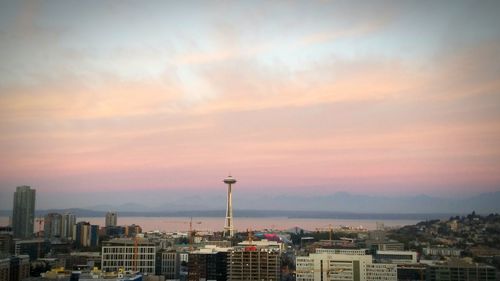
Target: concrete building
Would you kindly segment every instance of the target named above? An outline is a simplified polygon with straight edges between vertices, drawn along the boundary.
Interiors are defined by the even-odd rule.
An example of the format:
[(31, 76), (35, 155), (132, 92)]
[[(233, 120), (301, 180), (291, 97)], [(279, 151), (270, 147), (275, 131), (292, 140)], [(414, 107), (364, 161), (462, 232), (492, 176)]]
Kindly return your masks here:
[(189, 253), (188, 270), (188, 276), (187, 280), (190, 281), (215, 280), (220, 281), (233, 280), (227, 278), (228, 254), (227, 252), (228, 248), (218, 248), (218, 247), (209, 245), (196, 251)]
[(233, 248), (228, 251), (228, 257), (227, 272), (228, 280), (234, 281), (251, 280), (264, 280), (271, 281), (280, 280), (281, 276), (281, 250), (276, 247), (269, 247), (261, 245), (250, 244), (245, 246), (238, 246)]
[(302, 256), (296, 257), (296, 281), (321, 281), (346, 280), (369, 281), (382, 280), (393, 281), (397, 281), (397, 265), (393, 264), (379, 264), (373, 263), (371, 255), (362, 254), (359, 252), (352, 252), (352, 254), (335, 254), (329, 253), (323, 249), (318, 249), (320, 253), (315, 253), (308, 256)]
[(418, 262), (417, 259), (417, 252), (411, 251), (377, 251), (374, 257), (375, 261), (381, 263), (407, 264), (414, 264)]
[(14, 248), (13, 245), (14, 245), (13, 241), (13, 237), (11, 233), (6, 233), (8, 232), (1, 233), (0, 231), (0, 253), (5, 254), (12, 253)]
[(332, 254), (336, 254), (355, 255), (366, 255), (368, 254), (368, 250), (366, 249), (332, 249), (326, 248), (328, 249), (323, 248), (320, 248), (316, 249), (315, 253), (321, 254), (323, 253)]
[(75, 246), (78, 248), (93, 247), (97, 247), (99, 242), (99, 225), (92, 225), (88, 222), (79, 222), (73, 226), (73, 239), (75, 242)]
[(29, 240), (16, 240), (14, 247), (14, 253), (16, 256), (23, 255), (28, 255), (31, 261), (41, 258), (44, 258), (46, 254), (50, 252), (51, 245), (50, 242), (44, 239), (31, 239)]
[(102, 259), (101, 264), (102, 270), (107, 272), (114, 271), (118, 271), (119, 269), (130, 270), (136, 270), (142, 273), (155, 274), (156, 250), (155, 244), (143, 239), (137, 239), (137, 247), (136, 249), (134, 239), (111, 239), (113, 240), (103, 242), (102, 251), (101, 255)]
[(108, 227), (113, 227), (117, 226), (117, 213), (115, 212), (108, 212), (106, 215), (105, 222), (105, 226)]
[(10, 279), (10, 258), (6, 257), (7, 258), (0, 258), (0, 281), (9, 281)]
[(131, 224), (133, 225), (125, 226), (125, 236), (130, 238), (134, 237), (138, 234), (142, 233), (142, 229), (139, 225)]
[(44, 218), (44, 237), (48, 239), (55, 238), (60, 238), (61, 236), (62, 224), (62, 215), (58, 213), (48, 213)]
[(423, 253), (424, 255), (435, 256), (441, 256), (456, 257), (460, 257), (461, 255), (463, 250), (451, 248), (443, 247), (436, 247), (430, 248), (432, 247), (426, 247), (428, 248), (423, 248)]
[(34, 232), (35, 205), (36, 191), (28, 186), (18, 186), (14, 194), (13, 210), (12, 223), (13, 234), (15, 238), (19, 238), (23, 239), (32, 237)]
[(426, 277), (427, 265), (425, 264), (418, 263), (416, 264), (398, 264), (397, 267), (398, 280), (405, 281), (413, 281), (413, 280), (417, 281), (423, 280), (427, 280)]
[(180, 265), (180, 254), (174, 250), (169, 251), (163, 251), (158, 253), (160, 266), (159, 267), (159, 272), (157, 272), (157, 275), (163, 275), (167, 281), (168, 280), (179, 279)]
[(404, 243), (399, 242), (395, 241), (382, 241), (372, 240), (368, 240), (364, 243), (366, 243), (366, 247), (372, 250), (389, 251), (404, 251)]
[(18, 256), (11, 256), (1, 259), (0, 260), (0, 281), (20, 281), (29, 277), (30, 275), (30, 263), (29, 256), (25, 255), (20, 255)]

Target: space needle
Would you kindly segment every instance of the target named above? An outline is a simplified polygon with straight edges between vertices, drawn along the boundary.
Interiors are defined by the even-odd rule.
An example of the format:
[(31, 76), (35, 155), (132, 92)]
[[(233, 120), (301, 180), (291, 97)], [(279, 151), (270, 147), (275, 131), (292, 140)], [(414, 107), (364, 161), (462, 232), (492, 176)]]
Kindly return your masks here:
[(224, 230), (224, 236), (229, 238), (233, 237), (234, 233), (233, 215), (232, 204), (232, 185), (236, 183), (236, 179), (235, 179), (230, 175), (222, 181), (228, 185), (227, 198), (227, 206), (225, 223)]

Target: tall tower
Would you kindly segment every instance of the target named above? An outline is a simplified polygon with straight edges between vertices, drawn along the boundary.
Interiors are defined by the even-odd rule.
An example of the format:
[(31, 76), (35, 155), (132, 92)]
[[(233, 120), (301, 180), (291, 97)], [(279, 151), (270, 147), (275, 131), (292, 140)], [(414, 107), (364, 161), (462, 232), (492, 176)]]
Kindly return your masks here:
[(35, 208), (35, 201), (36, 191), (28, 186), (18, 186), (14, 194), (12, 225), (13, 233), (15, 238), (32, 238), (34, 230)]
[(227, 200), (227, 206), (225, 222), (224, 231), (224, 236), (231, 238), (234, 234), (233, 216), (232, 203), (232, 184), (236, 184), (236, 179), (235, 179), (229, 175), (228, 177), (223, 180), (224, 183), (228, 185)]

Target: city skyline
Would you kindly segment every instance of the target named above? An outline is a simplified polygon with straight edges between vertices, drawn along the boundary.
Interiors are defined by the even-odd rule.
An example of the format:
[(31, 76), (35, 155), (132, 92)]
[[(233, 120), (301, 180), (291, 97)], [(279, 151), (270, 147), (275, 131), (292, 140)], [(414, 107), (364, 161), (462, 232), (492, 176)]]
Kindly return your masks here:
[(115, 205), (129, 202), (141, 192), (148, 199), (226, 194), (219, 180), (230, 171), (239, 179), (233, 199), (286, 195), (296, 196), (327, 195), (343, 192), (381, 197), (427, 195), (459, 198), (500, 191), (500, 60), (499, 1), (483, 1), (476, 3), (461, 1), (430, 3), (408, 2), (230, 2), (218, 1), (208, 5), (193, 0), (181, 3), (154, 1), (143, 3), (125, 1), (118, 3), (51, 1), (45, 3), (0, 1), (0, 152), (0, 206), (10, 206), (15, 187), (25, 184), (35, 188), (44, 208), (67, 202), (80, 207), (92, 206), (91, 198), (105, 198)]

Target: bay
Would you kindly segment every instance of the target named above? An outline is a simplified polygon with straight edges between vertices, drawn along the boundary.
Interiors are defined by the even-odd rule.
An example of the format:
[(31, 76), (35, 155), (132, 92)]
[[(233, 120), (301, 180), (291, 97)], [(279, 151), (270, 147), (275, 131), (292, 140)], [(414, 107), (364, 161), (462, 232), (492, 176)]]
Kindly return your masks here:
[[(397, 220), (353, 219), (298, 218), (276, 217), (244, 217), (240, 218), (236, 217), (234, 219), (235, 229), (239, 231), (245, 231), (250, 228), (252, 231), (265, 230), (287, 230), (296, 228), (296, 227), (311, 231), (318, 229), (327, 229), (331, 226), (334, 230), (341, 227), (364, 228), (370, 230), (376, 229), (377, 222), (382, 223), (387, 227), (396, 227), (416, 224), (420, 220)], [(130, 225), (135, 224), (140, 226), (145, 231), (152, 231), (157, 230), (167, 232), (181, 232), (188, 231), (191, 217), (122, 217), (118, 216), (118, 225)], [(224, 218), (212, 217), (192, 217), (192, 228), (198, 231), (207, 232), (218, 231), (222, 231), (224, 226)], [(105, 217), (78, 217), (76, 221), (87, 221), (93, 224), (104, 226), (105, 222)], [(7, 225), (9, 220), (8, 217), (0, 217), (0, 225)], [(35, 224), (35, 232), (39, 227)]]

